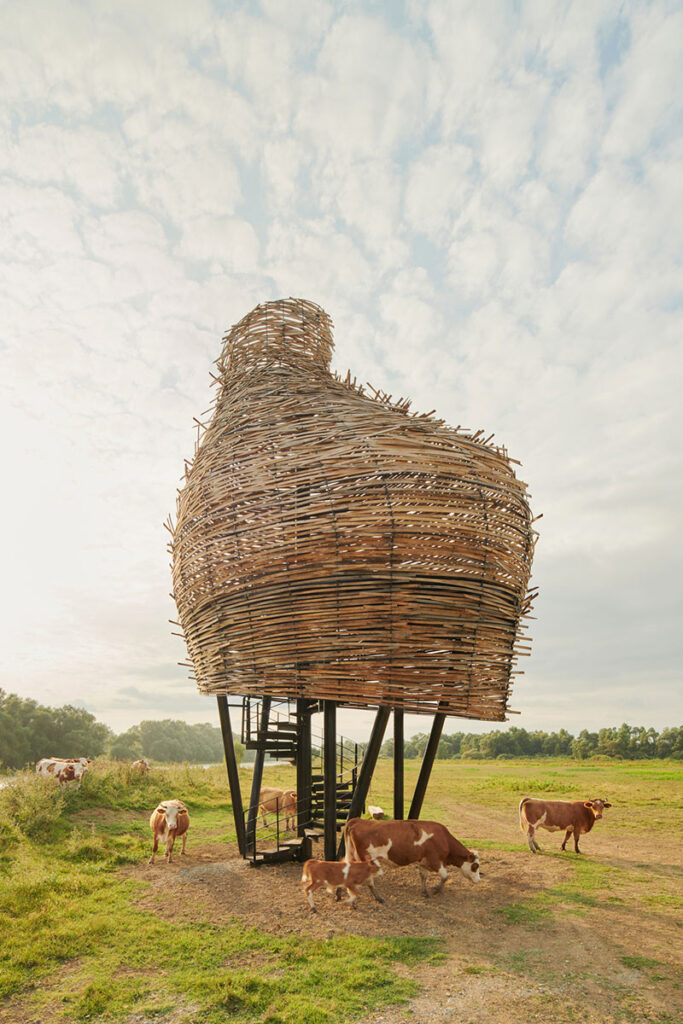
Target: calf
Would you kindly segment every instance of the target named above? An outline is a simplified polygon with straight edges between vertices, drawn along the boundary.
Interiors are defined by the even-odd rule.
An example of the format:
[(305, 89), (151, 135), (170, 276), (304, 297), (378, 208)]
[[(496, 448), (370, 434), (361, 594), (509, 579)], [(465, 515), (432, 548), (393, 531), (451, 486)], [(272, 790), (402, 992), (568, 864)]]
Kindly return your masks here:
[[(478, 852), (469, 850), (449, 832), (444, 825), (430, 821), (400, 820), (378, 821), (353, 818), (346, 823), (344, 834), (347, 862), (370, 861), (379, 864), (384, 860), (399, 867), (414, 863), (419, 865), (424, 896), (430, 895), (426, 885), (427, 871), (438, 872), (440, 879), (433, 892), (440, 892), (448, 876), (447, 865), (457, 866), (469, 880), (477, 883), (481, 880)], [(379, 902), (383, 901), (371, 886), (374, 895)]]
[(284, 815), (285, 829), (296, 828), (297, 796), (296, 791), (272, 787), (262, 787), (259, 796), (259, 812), (262, 816), (263, 826), (267, 826), (266, 814), (273, 811), (277, 816)]
[(185, 854), (186, 838), (190, 823), (190, 818), (186, 806), (179, 800), (174, 799), (160, 802), (150, 817), (150, 826), (153, 833), (154, 842), (152, 854), (148, 863), (153, 865), (160, 840), (166, 846), (165, 859), (171, 864), (173, 847), (176, 838), (182, 837), (182, 845), (181, 854)]
[(137, 773), (141, 775), (146, 775), (150, 770), (150, 765), (149, 761), (145, 758), (141, 758), (131, 763), (131, 768)]
[(578, 844), (579, 836), (590, 831), (596, 821), (602, 818), (604, 810), (611, 807), (611, 803), (601, 799), (582, 801), (549, 801), (523, 797), (519, 806), (520, 825), (522, 832), (526, 834), (530, 850), (533, 854), (541, 849), (534, 837), (537, 828), (543, 828), (549, 831), (565, 830), (565, 836), (560, 849), (565, 850), (568, 838), (573, 832), (575, 852), (580, 853)]
[(337, 891), (338, 900), (340, 888), (345, 888), (350, 895), (345, 902), (353, 907), (358, 895), (356, 885), (368, 884), (374, 893), (374, 876), (384, 874), (379, 865), (372, 862), (338, 862), (310, 859), (304, 864), (301, 882), (306, 885), (305, 890), (312, 911), (316, 912), (312, 893), (324, 884), (329, 892)]

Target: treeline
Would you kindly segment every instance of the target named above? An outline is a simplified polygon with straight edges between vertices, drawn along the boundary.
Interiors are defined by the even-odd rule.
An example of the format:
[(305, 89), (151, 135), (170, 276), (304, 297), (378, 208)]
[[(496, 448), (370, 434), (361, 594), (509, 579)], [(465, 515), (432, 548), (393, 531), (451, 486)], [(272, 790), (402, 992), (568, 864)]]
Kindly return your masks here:
[[(140, 723), (114, 738), (110, 744), (108, 753), (115, 760), (132, 760), (142, 757), (161, 762), (215, 763), (225, 759), (221, 730), (207, 723), (189, 725), (181, 720), (149, 720)], [(235, 745), (238, 756), (243, 748), (235, 736)]]
[[(85, 710), (68, 706), (51, 708), (0, 690), (0, 768), (21, 768), (47, 756), (72, 757), (105, 755), (120, 760), (134, 760), (143, 756), (158, 762), (216, 763), (224, 759), (221, 729), (207, 724), (190, 725), (180, 720), (144, 721), (118, 735)], [(530, 731), (516, 727), (479, 734), (460, 732), (442, 735), (436, 756), (440, 759), (566, 757), (582, 760), (595, 756), (629, 759), (662, 758), (683, 759), (683, 727), (672, 727), (661, 731), (624, 725), (592, 732), (584, 730), (576, 737), (563, 729), (556, 732)], [(428, 733), (418, 733), (404, 743), (405, 758), (422, 758), (428, 741)], [(393, 738), (382, 745), (381, 756), (393, 757)], [(346, 742), (345, 757), (351, 759), (354, 753), (354, 743)], [(237, 757), (244, 755), (244, 749), (235, 736)], [(358, 750), (361, 758), (366, 744), (359, 743)]]
[[(143, 757), (162, 762), (215, 763), (224, 759), (221, 729), (207, 724), (190, 725), (180, 720), (145, 721), (118, 735), (87, 711), (67, 705), (60, 708), (45, 707), (33, 700), (6, 693), (0, 688), (0, 768), (20, 769), (46, 756), (69, 757), (88, 756), (94, 758), (103, 754), (118, 760), (133, 760)], [(235, 736), (238, 758), (244, 749)]]
[[(619, 727), (604, 728), (594, 732), (584, 730), (575, 737), (562, 728), (559, 732), (529, 731), (518, 727), (478, 734), (460, 732), (442, 735), (436, 756), (441, 759), (468, 758), (494, 759), (499, 758), (570, 757), (581, 761), (594, 756), (626, 759), (669, 758), (683, 759), (683, 727), (668, 728), (659, 733), (655, 730), (624, 724)], [(418, 733), (404, 743), (404, 758), (421, 758), (425, 751), (429, 736), (425, 733)], [(393, 757), (393, 739), (388, 739), (381, 747), (381, 756)]]

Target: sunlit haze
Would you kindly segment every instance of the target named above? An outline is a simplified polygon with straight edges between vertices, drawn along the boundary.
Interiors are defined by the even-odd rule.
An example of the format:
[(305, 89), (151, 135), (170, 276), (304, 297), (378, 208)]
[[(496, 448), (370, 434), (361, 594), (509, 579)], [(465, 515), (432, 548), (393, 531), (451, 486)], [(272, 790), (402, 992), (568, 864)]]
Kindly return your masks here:
[[(118, 732), (149, 717), (218, 723), (215, 700), (200, 696), (179, 663), (187, 655), (175, 629), (165, 521), (195, 441), (194, 420), (211, 404), (210, 374), (225, 330), (261, 302), (294, 295), (320, 303), (335, 322), (335, 368), (436, 412), (452, 425), (483, 429), (520, 461), (539, 531), (532, 583), (538, 587), (531, 656), (521, 660), (511, 702), (514, 724), (529, 729), (594, 729), (624, 721), (660, 729), (681, 721), (681, 285), (683, 9), (676, 3), (353, 2), (63, 2), (24, 1), (3, 6), (1, 39), (0, 380), (2, 467), (2, 689), (46, 704), (83, 706)], [(340, 728), (357, 739), (367, 736), (368, 715), (346, 711)], [(450, 718), (445, 730), (479, 731), (491, 725)], [(429, 730), (430, 720), (410, 716), (405, 733)]]

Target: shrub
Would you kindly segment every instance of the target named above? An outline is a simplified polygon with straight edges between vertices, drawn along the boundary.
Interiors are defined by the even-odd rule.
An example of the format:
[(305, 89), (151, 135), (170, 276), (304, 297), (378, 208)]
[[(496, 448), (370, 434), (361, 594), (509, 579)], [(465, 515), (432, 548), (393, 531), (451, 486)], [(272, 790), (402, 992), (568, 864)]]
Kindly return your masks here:
[(31, 839), (50, 838), (55, 835), (61, 822), (66, 802), (64, 793), (60, 791), (59, 785), (53, 780), (27, 772), (22, 772), (13, 777), (0, 791), (0, 818), (9, 832), (16, 831)]

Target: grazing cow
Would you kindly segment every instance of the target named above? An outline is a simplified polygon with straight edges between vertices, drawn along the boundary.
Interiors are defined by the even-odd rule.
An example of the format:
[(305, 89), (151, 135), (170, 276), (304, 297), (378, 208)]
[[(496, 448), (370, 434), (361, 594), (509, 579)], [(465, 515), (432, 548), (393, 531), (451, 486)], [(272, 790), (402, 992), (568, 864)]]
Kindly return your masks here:
[[(440, 892), (448, 876), (447, 865), (455, 865), (472, 882), (480, 882), (478, 851), (470, 851), (448, 831), (444, 825), (431, 821), (401, 820), (378, 821), (353, 818), (346, 823), (344, 834), (347, 862), (370, 861), (379, 864), (384, 860), (399, 867), (415, 863), (419, 866), (424, 896), (430, 895), (426, 885), (427, 871), (438, 872), (440, 880), (433, 892)], [(379, 902), (383, 901), (371, 886), (374, 895)]]
[(146, 758), (142, 758), (135, 761), (131, 763), (131, 768), (137, 773), (141, 775), (146, 775), (150, 770), (150, 762)]
[(184, 804), (179, 799), (173, 799), (160, 802), (150, 817), (150, 825), (154, 839), (153, 851), (148, 863), (153, 865), (160, 840), (166, 846), (165, 857), (168, 863), (172, 863), (172, 852), (175, 839), (182, 837), (182, 845), (181, 854), (185, 854), (186, 838), (190, 823), (189, 814)]
[(520, 825), (522, 832), (526, 834), (530, 850), (533, 854), (541, 849), (534, 837), (537, 828), (543, 828), (549, 831), (565, 830), (565, 836), (560, 849), (565, 850), (568, 838), (573, 831), (575, 852), (580, 853), (578, 844), (579, 836), (590, 831), (596, 821), (602, 817), (604, 810), (612, 806), (610, 802), (600, 799), (584, 801), (550, 801), (526, 797), (522, 799), (519, 806)]
[(266, 814), (272, 812), (279, 816), (281, 813), (284, 817), (285, 829), (296, 828), (297, 796), (296, 791), (272, 787), (262, 787), (259, 796), (259, 812), (262, 816), (263, 826), (267, 826)]
[(80, 782), (92, 759), (88, 758), (64, 759), (51, 757), (39, 760), (36, 765), (36, 772), (42, 776), (55, 779), (61, 784), (75, 780)]
[(346, 888), (349, 894), (348, 898), (345, 902), (353, 906), (358, 896), (356, 886), (367, 883), (374, 892), (374, 876), (384, 874), (378, 863), (366, 861), (362, 862), (344, 862), (322, 861), (312, 859), (305, 861), (301, 881), (306, 886), (305, 891), (312, 911), (316, 912), (312, 893), (324, 884), (329, 892)]

